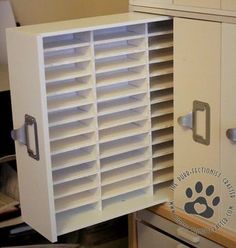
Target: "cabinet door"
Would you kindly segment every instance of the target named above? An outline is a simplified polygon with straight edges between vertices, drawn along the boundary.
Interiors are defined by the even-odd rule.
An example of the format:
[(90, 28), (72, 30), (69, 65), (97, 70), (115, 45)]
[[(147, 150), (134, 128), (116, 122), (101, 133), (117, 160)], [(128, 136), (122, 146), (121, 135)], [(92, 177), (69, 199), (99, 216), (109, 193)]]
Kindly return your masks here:
[(230, 10), (232, 11), (236, 10), (236, 1), (234, 0), (221, 0), (221, 5), (222, 9), (226, 10)]
[[(183, 208), (186, 202), (191, 202), (199, 196), (204, 196), (207, 187), (212, 184), (215, 186), (215, 190), (217, 193), (218, 182), (216, 178), (208, 176), (204, 173), (194, 173), (194, 169), (191, 175), (183, 179), (181, 177), (186, 170), (191, 171), (195, 168), (202, 167), (219, 170), (220, 139), (219, 135), (220, 125), (220, 72), (221, 28), (220, 24), (211, 22), (176, 18), (174, 22), (174, 64), (175, 76), (174, 83), (175, 87), (174, 94), (174, 124), (175, 128), (174, 135), (174, 149), (175, 159), (174, 161), (175, 179), (178, 186), (175, 192), (175, 203), (178, 207)], [(195, 108), (194, 121), (190, 121), (189, 124), (193, 124), (193, 130), (187, 127), (182, 126), (188, 118), (179, 118), (187, 115), (192, 117), (193, 108)], [(198, 181), (202, 182), (203, 188), (200, 194), (195, 190), (195, 186)], [(192, 190), (194, 199), (186, 196), (185, 191), (189, 186)], [(182, 125), (178, 124), (182, 120)]]
[(174, 4), (179, 5), (192, 6), (197, 7), (214, 8), (220, 8), (221, 4), (221, 1), (219, 0), (174, 0)]
[[(235, 95), (236, 87), (235, 83), (236, 73), (236, 67), (235, 63), (236, 59), (236, 25), (230, 24), (222, 24), (222, 73), (221, 94), (222, 98), (221, 107), (221, 168), (223, 175), (227, 178), (225, 182), (229, 180), (231, 185), (235, 190), (236, 184), (236, 172), (235, 168), (236, 158), (236, 143), (227, 138), (226, 134), (228, 130), (236, 131), (233, 129), (236, 128), (236, 111), (235, 107), (236, 101)], [(222, 196), (223, 200), (222, 213), (222, 217), (225, 216), (225, 212), (229, 206), (229, 205), (233, 203), (229, 201), (229, 190), (231, 189), (226, 190), (226, 188), (222, 186)], [(229, 217), (229, 222), (227, 227), (231, 229), (235, 232), (236, 218), (235, 212), (234, 215)], [(231, 200), (235, 202), (235, 196)]]

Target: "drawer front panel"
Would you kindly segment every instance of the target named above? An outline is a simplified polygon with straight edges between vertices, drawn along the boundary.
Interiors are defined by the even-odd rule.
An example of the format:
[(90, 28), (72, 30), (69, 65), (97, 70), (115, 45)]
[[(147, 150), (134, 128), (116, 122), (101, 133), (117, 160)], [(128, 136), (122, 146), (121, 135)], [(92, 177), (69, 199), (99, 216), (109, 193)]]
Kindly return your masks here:
[(236, 1), (234, 0), (221, 0), (221, 6), (223, 10), (227, 10), (234, 11), (236, 10)]
[(174, 4), (178, 5), (182, 5), (189, 6), (197, 7), (212, 8), (219, 9), (221, 5), (221, 1), (219, 0), (174, 0)]

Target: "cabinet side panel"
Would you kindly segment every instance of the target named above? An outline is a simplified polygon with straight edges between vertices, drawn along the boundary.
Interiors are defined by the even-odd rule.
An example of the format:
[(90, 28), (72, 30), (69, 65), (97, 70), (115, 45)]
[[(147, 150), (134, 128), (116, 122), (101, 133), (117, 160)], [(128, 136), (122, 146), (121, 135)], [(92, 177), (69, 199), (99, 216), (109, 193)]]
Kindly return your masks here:
[[(206, 190), (209, 185), (214, 185), (214, 190), (215, 194), (219, 194), (219, 179), (204, 169), (199, 171), (194, 169), (202, 167), (220, 171), (220, 166), (219, 162), (220, 156), (220, 88), (221, 26), (220, 24), (211, 22), (176, 18), (174, 24), (174, 89), (174, 99), (175, 103), (174, 110), (174, 125), (175, 129), (174, 134), (174, 147), (175, 161), (174, 165), (176, 182), (178, 185), (175, 192), (175, 204), (179, 207), (183, 209), (186, 203), (194, 201), (200, 196), (206, 199)], [(193, 130), (181, 126), (178, 122), (178, 118), (187, 115), (193, 111), (193, 104), (195, 100), (209, 104), (210, 110), (210, 144), (207, 145), (196, 142), (193, 138)], [(198, 134), (204, 137), (208, 129), (204, 124), (207, 117), (206, 111), (197, 110), (197, 123), (196, 128)], [(218, 205), (215, 209), (213, 217), (207, 220), (212, 221), (215, 216), (214, 222), (217, 218)], [(199, 180), (202, 185), (202, 190), (194, 188)], [(189, 186), (191, 189), (192, 195), (185, 193)], [(189, 177), (186, 171), (191, 172)]]
[(43, 70), (41, 68), (43, 65), (41, 45), (41, 39), (34, 36), (29, 36), (9, 30), (7, 33), (7, 40), (9, 64), (10, 81), (13, 115), (14, 129), (18, 129), (24, 124), (25, 114), (32, 116), (37, 120), (39, 153), (40, 159), (37, 161), (29, 156), (27, 152), (26, 146), (22, 145), (18, 142), (15, 143), (16, 147), (16, 151), (21, 204), (23, 220), (51, 241), (56, 241), (56, 234), (54, 208), (52, 185), (52, 180), (50, 154), (50, 150), (48, 134), (48, 124), (46, 106), (45, 85), (43, 80), (44, 78)]
[[(236, 76), (236, 67), (235, 63), (236, 57), (236, 52), (235, 48), (236, 44), (236, 25), (228, 24), (222, 24), (222, 75), (221, 94), (222, 98), (221, 107), (221, 167), (225, 178), (224, 182), (226, 183), (225, 187), (222, 187), (222, 205), (222, 217), (225, 217), (225, 211), (232, 205), (234, 209), (233, 215), (228, 218), (229, 222), (227, 226), (230, 229), (235, 232), (236, 218), (235, 209), (236, 205), (235, 201), (236, 177), (235, 163), (236, 161), (235, 153), (236, 149), (236, 144), (232, 142), (226, 137), (226, 133), (228, 129), (236, 128), (236, 110), (235, 108), (236, 100), (235, 96), (236, 88), (235, 80)], [(226, 185), (231, 187), (227, 189)], [(230, 182), (227, 183), (228, 179)], [(232, 198), (228, 197), (231, 196)]]

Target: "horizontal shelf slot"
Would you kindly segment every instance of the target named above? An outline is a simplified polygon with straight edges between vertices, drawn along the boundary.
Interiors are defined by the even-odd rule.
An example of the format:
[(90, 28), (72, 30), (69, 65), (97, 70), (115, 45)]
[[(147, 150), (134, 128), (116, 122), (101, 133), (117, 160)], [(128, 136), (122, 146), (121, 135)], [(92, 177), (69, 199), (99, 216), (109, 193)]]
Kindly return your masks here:
[(98, 118), (98, 122), (99, 130), (102, 130), (108, 128), (119, 126), (125, 124), (132, 123), (130, 122), (140, 121), (146, 119), (148, 119), (149, 115), (148, 114), (148, 109), (147, 107), (143, 107), (141, 108), (132, 109), (125, 111), (123, 111), (116, 113), (103, 116), (102, 116)]
[(169, 20), (167, 21), (163, 21), (159, 22), (151, 23), (148, 24), (148, 32), (149, 37), (156, 36), (164, 35), (169, 34), (173, 34), (173, 20)]
[(150, 64), (159, 63), (170, 61), (173, 61), (173, 48), (168, 48), (166, 49), (150, 51), (149, 56), (149, 62)]
[(170, 142), (161, 143), (163, 144), (154, 145), (152, 149), (153, 151), (153, 158), (161, 157), (165, 155), (173, 154), (174, 151), (173, 146), (173, 141), (168, 141)]
[(70, 123), (68, 124), (55, 127), (49, 129), (50, 141), (54, 141), (71, 137), (83, 134), (90, 133), (93, 131), (95, 131), (95, 120), (91, 118), (87, 120)]
[(99, 200), (97, 191), (95, 190), (90, 190), (70, 196), (63, 198), (55, 200), (55, 207), (56, 213), (58, 213), (66, 211), (77, 208), (83, 206), (91, 204), (96, 202)]
[(173, 62), (162, 62), (164, 63), (159, 63), (150, 65), (150, 77), (154, 77), (168, 74), (172, 74), (173, 72)]
[(121, 27), (117, 27), (113, 28), (105, 29), (94, 31), (94, 38), (95, 44), (109, 43), (110, 42), (127, 40), (139, 38), (144, 36), (145, 34), (145, 24), (140, 24), (136, 25), (126, 26)]
[(120, 56), (97, 60), (96, 63), (96, 73), (98, 74), (103, 73), (125, 69), (131, 68), (144, 65), (146, 64), (145, 54), (146, 53), (143, 52), (139, 53), (131, 55), (126, 55)]
[(173, 114), (168, 114), (163, 116), (152, 118), (152, 131), (156, 131), (161, 130), (167, 128), (173, 127), (174, 123), (173, 122)]
[(130, 179), (124, 180), (120, 182), (105, 186), (102, 187), (102, 200), (103, 200), (118, 196), (119, 195), (125, 194), (136, 190), (143, 189), (149, 186), (150, 184), (150, 173), (147, 173), (147, 174), (135, 177)]
[(102, 186), (108, 185), (111, 184), (128, 179), (139, 176), (145, 174), (149, 172), (150, 173), (151, 166), (151, 162), (149, 160), (143, 162), (134, 164), (124, 167), (120, 168), (107, 172), (103, 173), (101, 177)]
[(124, 153), (131, 151), (138, 150), (136, 149), (144, 148), (150, 146), (148, 135), (149, 134), (141, 134), (143, 135), (139, 135), (127, 138), (121, 139), (114, 141), (106, 143), (100, 145), (100, 157), (101, 159)]
[(174, 158), (173, 154), (168, 154), (170, 155), (166, 155), (158, 158), (154, 158), (153, 161), (153, 171), (156, 171), (164, 169), (171, 167), (173, 167), (174, 163)]
[(151, 116), (153, 117), (157, 117), (162, 116), (168, 114), (172, 114), (174, 110), (173, 109), (173, 101), (167, 101), (169, 102), (158, 103), (154, 105), (151, 106)]
[(81, 149), (79, 149), (68, 152), (54, 156), (52, 156), (52, 167), (53, 171), (59, 170), (67, 168), (80, 164), (91, 162), (97, 159), (96, 148), (95, 144), (94, 146), (88, 147)]
[(97, 87), (112, 86), (112, 85), (122, 83), (134, 81), (144, 79), (146, 79), (146, 67), (144, 66), (140, 66), (132, 69), (125, 69), (113, 72), (106, 73), (98, 75), (97, 75), (96, 79), (97, 83)]
[(92, 104), (94, 100), (93, 99), (93, 94), (92, 90), (86, 90), (77, 92), (71, 93), (69, 93), (58, 96), (48, 97), (48, 110), (49, 114), (51, 112), (68, 109), (70, 108), (77, 107), (85, 105)]
[(44, 47), (44, 52), (60, 51), (61, 50), (76, 48), (90, 45), (90, 33), (88, 32), (84, 32), (84, 33), (60, 35), (57, 36), (47, 37), (43, 39), (44, 43), (43, 45)]
[(158, 91), (152, 92), (151, 93), (151, 104), (154, 104), (163, 102), (173, 100), (173, 88), (169, 88), (171, 89), (166, 89)]
[(120, 139), (124, 138), (141, 134), (148, 133), (149, 131), (149, 126), (148, 121), (138, 121), (140, 122), (135, 122), (127, 124), (113, 128), (106, 129), (99, 132), (100, 143), (110, 142), (111, 141)]
[(89, 75), (88, 77), (86, 77), (78, 79), (74, 79), (70, 80), (62, 81), (51, 83), (46, 86), (47, 88), (47, 97), (56, 96), (63, 94), (75, 92), (92, 88), (91, 79)]
[(167, 202), (173, 201), (174, 197), (173, 192), (173, 190), (171, 190), (171, 185), (173, 184), (173, 180), (169, 180), (169, 181), (158, 184), (153, 186), (154, 190), (154, 197), (160, 201)]
[(145, 84), (145, 80), (136, 80), (138, 81), (134, 81), (131, 83), (124, 83), (110, 86), (102, 87), (97, 89), (97, 94), (98, 102), (108, 101), (131, 96), (147, 92), (147, 85)]
[(56, 155), (62, 153), (63, 153), (81, 148), (88, 146), (90, 146), (96, 143), (96, 139), (95, 132), (90, 132), (92, 133), (81, 135), (75, 136), (70, 138), (62, 139), (64, 140), (55, 141), (51, 142), (51, 155)]
[(154, 172), (153, 179), (153, 183), (154, 185), (166, 182), (173, 180), (174, 176), (173, 168), (171, 167), (169, 168), (168, 168)]
[(58, 199), (66, 197), (72, 195), (80, 193), (86, 191), (94, 189), (98, 187), (98, 176), (96, 175), (92, 176), (91, 176), (75, 180), (66, 183), (55, 185), (54, 188), (54, 199)]
[[(78, 179), (96, 174), (98, 171), (98, 167), (95, 160), (92, 162), (80, 164), (77, 164), (74, 166), (59, 170), (55, 171), (53, 171), (53, 183), (54, 185), (61, 184)], [(79, 159), (76, 163), (80, 163)]]
[(136, 108), (145, 106), (148, 104), (147, 99), (147, 94), (137, 94), (137, 95), (130, 97), (126, 97), (118, 99), (105, 102), (98, 103), (98, 115), (101, 116), (108, 114), (116, 113), (117, 112)]
[(49, 121), (49, 127), (52, 127), (65, 124), (72, 122), (88, 119), (94, 117), (95, 113), (93, 104), (88, 104), (90, 105), (80, 106), (82, 107), (73, 108), (62, 111), (60, 111), (49, 113), (48, 117)]
[(79, 63), (68, 65), (53, 67), (53, 69), (50, 69), (50, 68), (45, 72), (46, 82), (46, 83), (50, 83), (60, 81), (78, 78), (88, 76), (92, 74), (91, 66), (91, 62), (82, 62), (80, 63)]
[(150, 37), (149, 40), (149, 51), (156, 50), (158, 50), (168, 48), (172, 48), (173, 46), (173, 36), (172, 34), (170, 35), (166, 35), (155, 37)]
[(150, 79), (151, 91), (156, 91), (166, 89), (173, 88), (173, 74), (166, 74), (168, 75), (163, 75), (155, 77), (153, 77)]
[(98, 59), (106, 58), (116, 56), (131, 54), (145, 51), (145, 42), (144, 38), (140, 38), (142, 39), (138, 39), (127, 41), (123, 41), (110, 43), (102, 45), (96, 45), (95, 48), (95, 58)]
[(172, 128), (163, 129), (158, 131), (152, 132), (152, 144), (154, 145), (169, 141), (172, 141), (173, 139), (173, 128), (171, 127)]
[(140, 149), (121, 154), (111, 157), (103, 159), (100, 160), (101, 172), (104, 172), (109, 171), (127, 166), (137, 163), (142, 162), (149, 159), (150, 157), (150, 149), (148, 148), (142, 148), (144, 149)]
[(45, 68), (49, 68), (57, 66), (65, 65), (83, 62), (89, 61), (92, 59), (90, 51), (90, 47), (85, 47), (83, 48), (79, 48), (75, 49), (65, 50), (57, 52), (46, 53), (44, 57), (44, 60)]

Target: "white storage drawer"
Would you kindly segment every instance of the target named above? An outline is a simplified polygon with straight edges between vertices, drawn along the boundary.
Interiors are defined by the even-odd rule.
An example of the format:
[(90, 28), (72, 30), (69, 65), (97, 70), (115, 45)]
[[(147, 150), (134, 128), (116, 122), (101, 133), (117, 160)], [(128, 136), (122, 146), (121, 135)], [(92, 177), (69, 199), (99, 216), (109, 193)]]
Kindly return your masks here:
[[(137, 219), (145, 224), (138, 223), (138, 241), (140, 245), (141, 243), (141, 248), (145, 246), (145, 242), (149, 242), (153, 245), (155, 244), (156, 246), (149, 246), (151, 247), (159, 247), (158, 243), (159, 237), (165, 244), (169, 244), (168, 248), (171, 247), (179, 247), (177, 246), (181, 241), (185, 242), (191, 246), (202, 248), (202, 247), (207, 248), (223, 248), (223, 247), (203, 237), (191, 232), (184, 228), (166, 219), (147, 210), (143, 210), (138, 212)], [(157, 229), (159, 229), (170, 235), (169, 237), (159, 233)], [(145, 225), (147, 224), (153, 226), (153, 229)], [(178, 239), (179, 241), (174, 240), (174, 238)], [(161, 248), (165, 246), (160, 246)], [(149, 247), (147, 244), (146, 247)]]
[(8, 30), (7, 34), (14, 121), (16, 148), (23, 219), (34, 228), (52, 241), (56, 241), (58, 236), (72, 231), (157, 204), (168, 200), (173, 176), (173, 21), (170, 17), (131, 13), (112, 16), (83, 19), (82, 20), (31, 26)]

